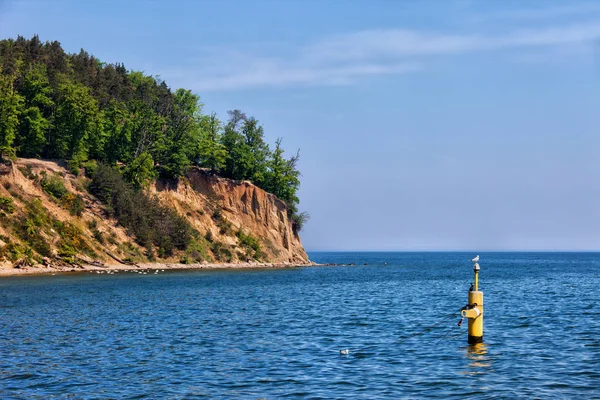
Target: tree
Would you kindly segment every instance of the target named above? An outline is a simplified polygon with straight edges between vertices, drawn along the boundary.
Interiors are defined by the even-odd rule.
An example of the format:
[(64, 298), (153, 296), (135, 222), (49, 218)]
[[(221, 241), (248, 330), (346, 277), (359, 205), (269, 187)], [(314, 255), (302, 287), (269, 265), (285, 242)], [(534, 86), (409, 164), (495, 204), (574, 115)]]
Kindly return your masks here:
[(299, 158), (299, 152), (289, 160), (284, 158), (284, 151), (281, 145), (283, 139), (279, 138), (276, 141), (276, 146), (268, 161), (268, 170), (264, 187), (269, 192), (274, 194), (279, 198), (283, 200), (289, 205), (295, 205), (298, 201), (296, 193), (300, 183), (299, 178), (300, 174), (296, 167), (297, 162)]
[(21, 118), (20, 129), (21, 134), (18, 136), (17, 147), (19, 156), (30, 157), (40, 157), (43, 153), (44, 147), (46, 140), (45, 136), (50, 126), (50, 122), (42, 116), (41, 110), (37, 107), (30, 107), (25, 109)]
[(249, 153), (249, 160), (244, 179), (248, 179), (255, 183), (256, 185), (261, 186), (264, 184), (267, 171), (267, 159), (270, 155), (270, 150), (268, 145), (264, 140), (264, 132), (263, 128), (255, 118), (251, 117), (244, 120), (242, 126), (241, 131), (244, 138), (245, 144)]
[(60, 100), (56, 114), (54, 132), (49, 143), (51, 145), (50, 154), (63, 159), (77, 161), (82, 161), (86, 159), (91, 148), (93, 156), (100, 154), (105, 140), (100, 113), (98, 109), (96, 100), (92, 97), (88, 88), (78, 83), (67, 82), (59, 85), (59, 96)]
[(264, 185), (267, 168), (266, 161), (270, 154), (270, 150), (264, 139), (264, 132), (262, 127), (255, 118), (248, 118), (245, 114), (238, 110), (229, 111), (230, 118), (225, 127), (224, 132), (221, 138), (221, 142), (227, 151), (227, 155), (223, 172), (226, 177), (239, 180), (250, 180), (259, 186)]
[(245, 114), (238, 110), (228, 111), (229, 117), (229, 121), (225, 126), (223, 134), (221, 137), (221, 143), (225, 149), (227, 154), (223, 171), (225, 177), (239, 180), (246, 179), (247, 172), (250, 161), (249, 149), (245, 143), (243, 135), (239, 131), (239, 126), (246, 118)]
[(132, 153), (133, 123), (131, 120), (131, 115), (126, 105), (121, 102), (111, 100), (104, 111), (104, 129), (106, 136), (105, 152), (100, 159), (114, 165), (117, 161), (126, 163), (133, 159)]
[(19, 118), (22, 112), (23, 98), (20, 94), (15, 91), (14, 86), (16, 75), (3, 75), (0, 69), (0, 160), (4, 157), (15, 157), (15, 151), (13, 143), (17, 135), (19, 123)]
[(52, 97), (52, 89), (49, 82), (45, 65), (40, 63), (35, 63), (29, 67), (24, 77), (21, 92), (24, 98), (24, 110), (21, 118), (21, 122), (16, 142), (17, 151), (20, 156), (31, 157), (37, 157), (42, 156), (46, 142), (46, 136), (51, 126), (51, 121), (54, 104)]
[(209, 116), (203, 116), (200, 121), (200, 140), (198, 146), (198, 162), (200, 166), (207, 168), (214, 172), (219, 171), (224, 168), (227, 157), (227, 151), (224, 145), (220, 141), (220, 136), (221, 124), (214, 113)]
[(198, 154), (198, 144), (200, 140), (200, 121), (202, 117), (201, 110), (202, 105), (199, 101), (199, 97), (184, 89), (178, 89), (175, 93), (173, 100), (173, 105), (167, 127), (166, 134), (163, 138), (158, 156), (162, 176), (174, 178), (184, 175), (191, 164), (191, 160), (197, 158)]
[(152, 157), (149, 153), (145, 152), (133, 160), (130, 164), (126, 166), (123, 172), (123, 177), (137, 189), (144, 188), (148, 186), (157, 176)]

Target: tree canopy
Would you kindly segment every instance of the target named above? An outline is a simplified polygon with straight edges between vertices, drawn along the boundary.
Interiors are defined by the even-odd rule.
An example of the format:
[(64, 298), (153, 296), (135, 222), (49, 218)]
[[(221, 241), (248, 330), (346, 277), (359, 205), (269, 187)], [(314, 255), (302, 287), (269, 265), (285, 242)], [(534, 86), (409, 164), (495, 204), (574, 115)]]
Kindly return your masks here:
[(22, 37), (0, 41), (0, 160), (15, 157), (34, 157), (66, 160), (73, 170), (91, 160), (119, 167), (124, 178), (136, 187), (143, 187), (157, 177), (177, 179), (193, 166), (204, 167), (227, 178), (250, 181), (286, 202), (298, 230), (308, 215), (299, 213), (297, 192), (300, 184), (298, 166), (299, 152), (286, 159), (281, 139), (277, 140), (273, 150), (265, 140), (263, 127), (255, 117), (249, 117), (239, 110), (230, 111), (228, 121), (221, 122), (215, 114), (205, 114), (199, 96), (186, 89), (173, 90), (162, 80), (139, 71), (128, 71), (124, 65), (103, 63), (83, 49), (77, 54), (66, 53), (57, 41), (42, 43), (37, 35), (28, 40)]

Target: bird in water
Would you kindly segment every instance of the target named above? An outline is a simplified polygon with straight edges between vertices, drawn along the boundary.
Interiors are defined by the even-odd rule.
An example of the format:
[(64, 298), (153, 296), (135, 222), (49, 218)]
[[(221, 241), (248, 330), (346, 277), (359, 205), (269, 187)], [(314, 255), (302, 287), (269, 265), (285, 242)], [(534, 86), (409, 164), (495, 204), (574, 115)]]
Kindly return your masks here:
[(340, 349), (340, 354), (343, 355), (348, 355), (349, 353), (349, 349), (342, 349), (341, 351)]
[(473, 261), (471, 262), (477, 263), (479, 260), (479, 255), (478, 255), (470, 261)]

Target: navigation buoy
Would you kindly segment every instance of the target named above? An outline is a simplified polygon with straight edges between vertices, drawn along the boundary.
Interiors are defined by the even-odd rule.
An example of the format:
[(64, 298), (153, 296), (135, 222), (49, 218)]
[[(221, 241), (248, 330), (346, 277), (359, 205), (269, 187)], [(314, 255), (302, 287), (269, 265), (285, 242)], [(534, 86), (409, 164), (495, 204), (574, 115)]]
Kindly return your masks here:
[(480, 268), (478, 263), (479, 259), (479, 254), (471, 261), (473, 262), (474, 278), (474, 282), (469, 289), (468, 296), (468, 304), (462, 308), (461, 313), (462, 317), (468, 319), (468, 343), (471, 344), (479, 343), (483, 342), (483, 315), (484, 309), (483, 304), (483, 292), (479, 291), (478, 282), (478, 275)]

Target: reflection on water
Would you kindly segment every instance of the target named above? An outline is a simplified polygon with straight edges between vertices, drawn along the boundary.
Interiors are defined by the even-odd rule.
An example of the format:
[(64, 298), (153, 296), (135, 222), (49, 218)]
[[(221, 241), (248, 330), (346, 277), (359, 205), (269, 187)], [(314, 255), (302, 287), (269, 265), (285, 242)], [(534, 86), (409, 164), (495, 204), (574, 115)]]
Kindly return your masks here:
[(468, 374), (474, 374), (481, 373), (485, 372), (485, 369), (491, 367), (491, 361), (488, 355), (487, 343), (476, 343), (476, 344), (467, 345), (465, 354), (468, 361), (469, 361), (468, 365), (469, 369), (465, 372)]

